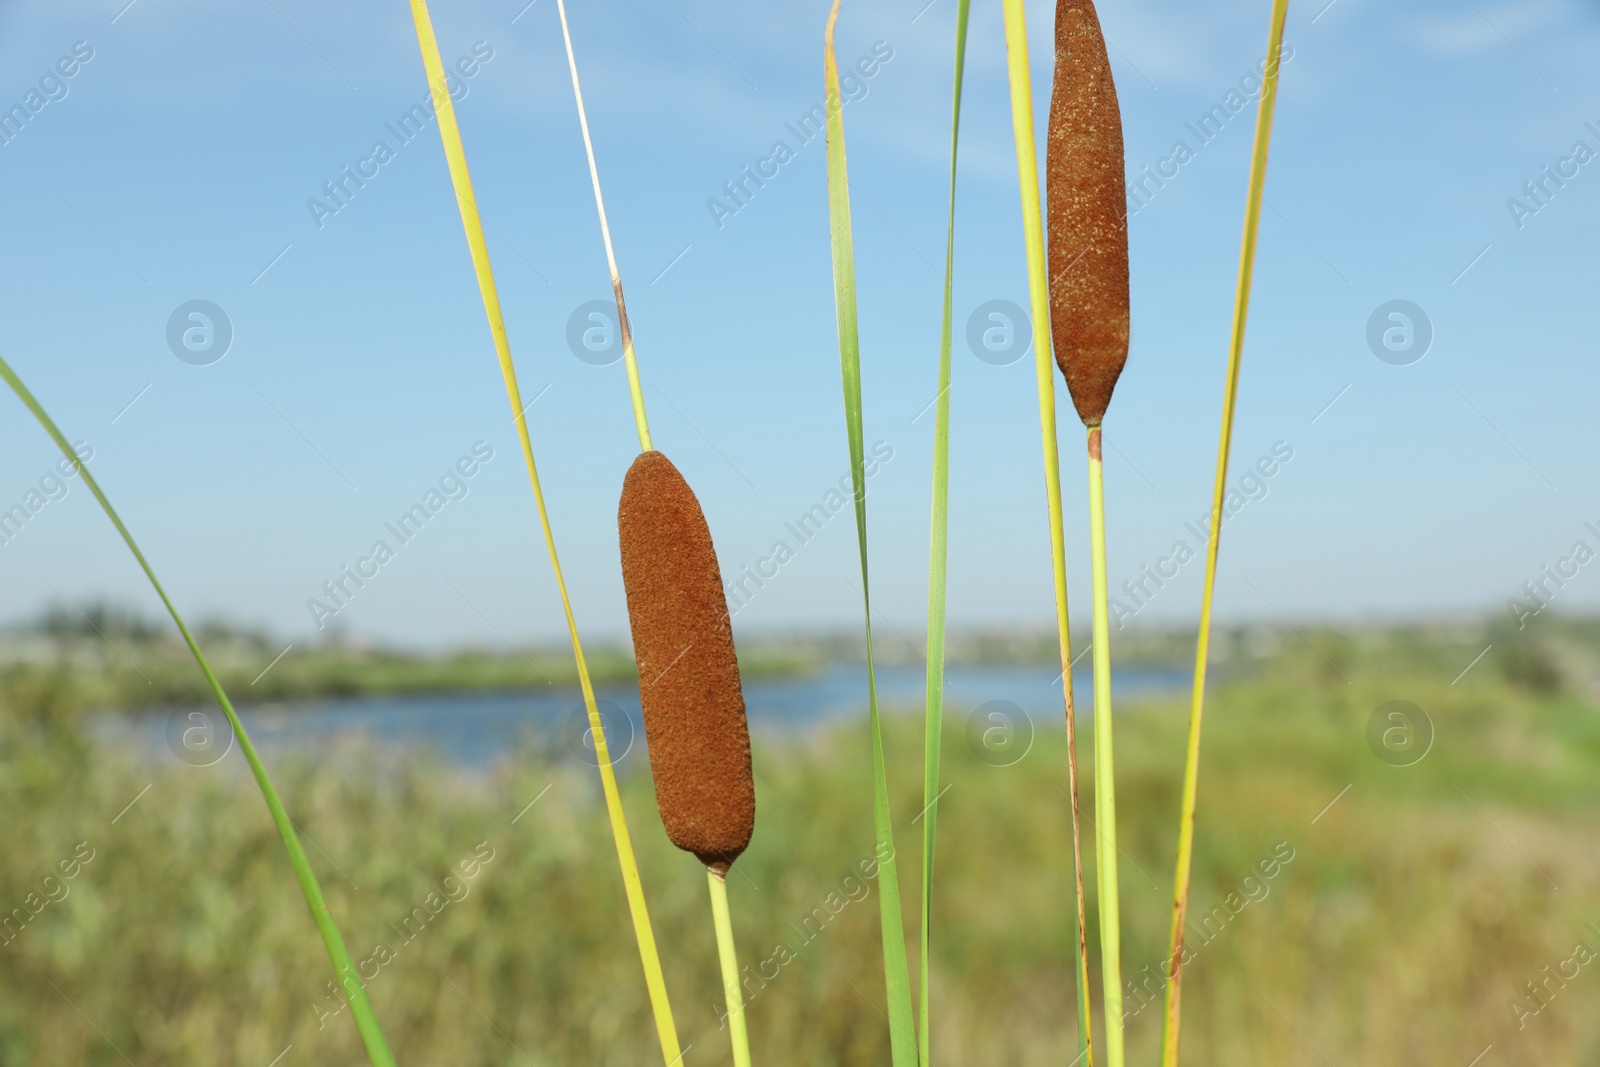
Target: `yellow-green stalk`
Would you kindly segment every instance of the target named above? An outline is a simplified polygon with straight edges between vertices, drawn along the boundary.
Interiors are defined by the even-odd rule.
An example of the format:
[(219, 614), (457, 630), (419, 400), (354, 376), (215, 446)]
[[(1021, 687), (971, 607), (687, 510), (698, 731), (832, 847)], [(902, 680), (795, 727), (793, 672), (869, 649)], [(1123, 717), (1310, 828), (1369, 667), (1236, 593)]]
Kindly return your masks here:
[(1161, 1055), (1161, 1067), (1177, 1067), (1179, 1055), (1184, 930), (1190, 889), (1201, 736), (1213, 601), (1234, 417), (1272, 125), (1275, 108), (1288, 0), (1274, 0), (1269, 35), (1269, 43), (1254, 141), (1229, 350), (1218, 453), (1213, 490), (1210, 531), (1191, 699), (1191, 709), (1180, 817)]
[(1035, 367), (1051, 546), (1054, 594), (1068, 746), (1069, 782), (1073, 846), (1077, 928), (1075, 969), (1079, 1031), (1079, 1063), (1093, 1067), (1093, 1046), (1090, 1007), (1086, 916), (1076, 744), (1076, 723), (1072, 673), (1054, 376), (1056, 372), (1051, 354), (1049, 288), (1046, 270), (1044, 230), (1040, 200), (1024, 0), (1003, 0), (1011, 104), (1017, 155), (1034, 344)]
[(1101, 429), (1097, 426), (1088, 429), (1088, 447), (1093, 621), (1095, 806), (1096, 810), (1096, 860), (1104, 1008), (1106, 1023), (1106, 1061), (1113, 1067), (1121, 1067), (1124, 1062), (1118, 864), (1111, 687), (1110, 649), (1103, 471)]
[(707, 873), (709, 885), (732, 1051), (735, 1067), (750, 1067), (751, 1059), (741, 984), (729, 909), (725, 875), (709, 867)]

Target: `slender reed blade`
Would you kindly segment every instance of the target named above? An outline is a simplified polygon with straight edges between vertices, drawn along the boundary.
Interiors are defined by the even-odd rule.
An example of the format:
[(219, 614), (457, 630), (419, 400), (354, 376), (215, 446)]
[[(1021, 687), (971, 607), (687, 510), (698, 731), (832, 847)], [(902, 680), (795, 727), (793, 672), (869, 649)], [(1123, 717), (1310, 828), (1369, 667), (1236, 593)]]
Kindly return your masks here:
[(841, 92), (833, 37), (841, 3), (834, 0), (826, 26), (824, 63), (827, 118), (827, 166), (830, 232), (841, 369), (862, 582), (872, 758), (874, 821), (878, 867), (880, 916), (893, 1067), (909, 1067), (917, 1061), (908, 969), (874, 667), (868, 563), (860, 361), (853, 251)]
[(1192, 690), (1190, 722), (1181, 805), (1161, 1056), (1162, 1067), (1176, 1067), (1179, 1056), (1184, 931), (1189, 896), (1197, 797), (1201, 734), (1213, 600), (1237, 392), (1253, 274), (1253, 269), (1280, 69), (1280, 55), (1289, 0), (1274, 0), (1269, 33), (1268, 57), (1255, 132), (1230, 343), (1212, 506), (1210, 531)]
[(949, 436), (953, 310), (953, 260), (955, 229), (957, 162), (964, 69), (970, 0), (959, 0), (957, 7), (951, 131), (950, 188), (935, 427), (930, 546), (924, 767), (923, 856), (921, 888), (920, 961), (918, 1019), (919, 1067), (928, 1067), (931, 1047), (930, 1022), (930, 966), (932, 882), (934, 866), (943, 714), (948, 548)]
[(227, 718), (283, 842), (290, 863), (327, 952), (373, 1067), (394, 1067), (395, 1061), (352, 961), (294, 827), (241, 721), (206, 657), (130, 533), (93, 476), (52, 419), (4, 359), (0, 357), (0, 375), (28, 409), (75, 468), (120, 535), (173, 620)]
[(567, 589), (539, 476), (483, 231), (441, 57), (425, 0), (411, 0), (411, 9), (444, 150), (469, 249), (540, 518), (541, 530), (559, 591), (592, 736), (608, 814), (663, 1058), (668, 1067), (678, 1064), (682, 1056), (658, 952), (605, 735)]
[(1017, 157), (1034, 338), (1035, 366), (1051, 545), (1054, 590), (1068, 747), (1069, 786), (1073, 845), (1077, 934), (1075, 966), (1079, 1033), (1079, 1063), (1092, 1067), (1093, 1055), (1084, 877), (1076, 745), (1076, 726), (1069, 625), (1054, 378), (1056, 370), (1051, 350), (1049, 289), (1046, 268), (1044, 230), (1040, 199), (1024, 6), (1023, 0), (1003, 0), (1011, 101)]

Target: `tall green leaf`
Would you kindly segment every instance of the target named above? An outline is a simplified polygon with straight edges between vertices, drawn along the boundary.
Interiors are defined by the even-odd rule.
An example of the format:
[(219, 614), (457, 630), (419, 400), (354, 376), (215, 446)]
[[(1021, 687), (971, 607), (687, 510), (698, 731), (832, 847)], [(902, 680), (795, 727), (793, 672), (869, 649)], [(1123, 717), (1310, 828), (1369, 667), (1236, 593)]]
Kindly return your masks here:
[(841, 370), (862, 580), (874, 796), (873, 807), (878, 867), (880, 916), (893, 1067), (911, 1067), (917, 1060), (906, 951), (874, 665), (871, 620), (859, 344), (852, 235), (840, 84), (833, 40), (841, 0), (834, 0), (825, 31), (825, 104), (827, 111), (827, 162), (829, 217)]
[(920, 970), (918, 1017), (919, 1067), (930, 1067), (930, 964), (932, 883), (934, 866), (943, 714), (948, 546), (949, 436), (953, 307), (953, 261), (958, 145), (970, 0), (960, 0), (957, 6), (950, 155), (950, 186), (935, 428), (930, 543), (924, 769), (923, 854), (921, 889)]
[(373, 1067), (394, 1067), (395, 1062), (366, 994), (294, 827), (221, 683), (146, 559), (86, 465), (78, 457), (65, 436), (6, 361), (0, 357), (0, 375), (74, 466), (121, 536), (171, 616), (229, 722), (286, 849), (290, 863), (330, 959)]

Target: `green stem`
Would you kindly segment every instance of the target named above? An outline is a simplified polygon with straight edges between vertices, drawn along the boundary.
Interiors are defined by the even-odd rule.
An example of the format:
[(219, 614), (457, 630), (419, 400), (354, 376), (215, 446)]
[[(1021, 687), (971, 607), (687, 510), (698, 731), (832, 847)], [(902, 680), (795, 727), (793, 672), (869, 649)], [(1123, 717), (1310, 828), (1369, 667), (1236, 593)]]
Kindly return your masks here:
[(51, 418), (5, 360), (0, 357), (0, 376), (32, 413), (80, 475), (121, 536), (176, 625), (227, 718), (283, 842), (290, 863), (335, 971), (341, 992), (345, 996), (373, 1067), (394, 1067), (395, 1062), (340, 933), (294, 828), (235, 710), (203, 652), (129, 532), (97, 482)]
[(732, 1050), (735, 1067), (750, 1067), (751, 1063), (747, 1026), (729, 908), (725, 876), (708, 867), (707, 872)]
[(920, 1067), (930, 1067), (930, 986), (931, 907), (942, 736), (948, 554), (949, 439), (953, 302), (953, 260), (959, 130), (970, 0), (958, 0), (951, 133), (950, 188), (935, 427), (929, 573), (929, 594), (925, 717), (923, 853), (921, 899), (918, 1049)]
[(1097, 426), (1088, 429), (1089, 476), (1093, 606), (1094, 732), (1097, 885), (1099, 889), (1100, 930), (1107, 1061), (1109, 1067), (1124, 1067), (1120, 949), (1120, 921), (1112, 714), (1109, 621), (1101, 428)]

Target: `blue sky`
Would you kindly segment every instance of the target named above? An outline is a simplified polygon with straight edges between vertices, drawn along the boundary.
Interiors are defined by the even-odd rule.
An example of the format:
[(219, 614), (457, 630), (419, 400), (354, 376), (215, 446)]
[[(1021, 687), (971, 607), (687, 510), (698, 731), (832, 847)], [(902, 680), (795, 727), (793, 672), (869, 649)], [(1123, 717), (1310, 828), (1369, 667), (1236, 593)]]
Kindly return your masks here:
[[(560, 636), (560, 612), (434, 127), (404, 142), (389, 128), (427, 94), (406, 4), (118, 0), (82, 5), (7, 4), (0, 12), (0, 108), (38, 106), (0, 145), (0, 190), (9, 206), (0, 261), (0, 348), (76, 441), (184, 610), (260, 623), (299, 640), (316, 633), (306, 602), (384, 539), (396, 552), (337, 616), (347, 631), (418, 645)], [(1600, 8), (1572, 2), (1314, 0), (1292, 8), (1236, 436), (1235, 480), (1260, 459), (1273, 471), (1225, 531), (1218, 613), (1228, 619), (1347, 619), (1497, 612), (1581, 539), (1600, 549), (1600, 492), (1592, 456), (1600, 162), (1579, 162), (1576, 142), (1600, 153)], [(855, 542), (846, 511), (803, 546), (786, 528), (847, 474), (827, 239), (823, 147), (789, 128), (820, 99), (823, 4), (737, 6), (700, 0), (574, 1), (570, 17), (656, 439), (699, 491), (729, 575), (788, 541), (795, 555), (737, 615), (741, 630), (856, 624)], [(1191, 157), (1132, 218), (1133, 347), (1106, 425), (1113, 586), (1161, 564), (1207, 508), (1254, 105), (1201, 146), (1190, 127), (1249, 76), (1264, 54), (1269, 3), (1117, 0), (1100, 5), (1123, 107), (1130, 175), (1190, 144)], [(438, 3), (432, 10), (446, 62), (474, 58), (457, 104), (525, 395), (580, 625), (596, 638), (626, 633), (614, 524), (620, 482), (636, 448), (622, 367), (579, 360), (567, 343), (573, 312), (609, 292), (554, 0)], [(875, 599), (890, 624), (915, 636), (925, 617), (930, 461), (942, 260), (954, 0), (847, 5), (838, 34), (842, 62), (878, 56), (845, 113), (854, 186), (868, 440), (889, 451), (870, 493)], [(1032, 362), (985, 363), (966, 346), (967, 322), (985, 303), (1027, 301), (1000, 16), (988, 2), (973, 10), (957, 228), (950, 616), (954, 625), (1048, 626), (1052, 618)], [(154, 608), (132, 562), (83, 488), (74, 479), (0, 548), (0, 622), (99, 597)], [(0, 508), (24, 501), (57, 459), (20, 404), (2, 402)], [(1063, 394), (1061, 424), (1074, 613), (1088, 608), (1082, 436)], [(234, 335), (223, 359), (197, 367), (168, 346), (168, 319), (193, 299), (220, 306)], [(1392, 299), (1420, 306), (1433, 334), (1424, 359), (1394, 366), (1368, 347), (1368, 321)], [(494, 452), (408, 544), (385, 532), (481, 442)], [(1196, 560), (1139, 607), (1134, 626), (1192, 621), (1201, 582)], [(711, 202), (783, 141), (793, 155), (731, 215)], [(1029, 5), (1038, 106), (1048, 93), (1051, 5)], [(1556, 594), (1557, 609), (1600, 605), (1600, 575), (1586, 566)], [(348, 166), (371, 175), (334, 214), (311, 204)]]

